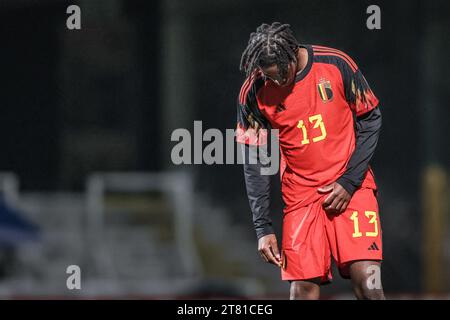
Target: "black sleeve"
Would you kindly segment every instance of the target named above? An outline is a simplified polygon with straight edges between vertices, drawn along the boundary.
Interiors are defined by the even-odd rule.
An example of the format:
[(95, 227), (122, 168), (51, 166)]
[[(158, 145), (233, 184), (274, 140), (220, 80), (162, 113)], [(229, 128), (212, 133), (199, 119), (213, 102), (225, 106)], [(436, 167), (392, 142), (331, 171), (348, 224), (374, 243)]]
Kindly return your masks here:
[[(266, 235), (275, 233), (272, 227), (272, 222), (269, 216), (270, 204), (270, 176), (261, 174), (261, 170), (264, 166), (261, 162), (258, 156), (258, 152), (250, 152), (250, 148), (256, 147), (245, 138), (241, 138), (237, 137), (237, 141), (240, 146), (243, 153), (243, 161), (244, 176), (249, 204), (251, 209), (255, 231), (258, 239)], [(257, 76), (253, 83), (249, 85), (244, 84), (239, 95), (237, 106), (238, 107), (237, 118), (237, 126), (242, 135), (249, 129), (255, 130), (258, 128), (267, 129), (270, 127), (268, 122), (259, 110), (257, 102), (256, 95), (260, 87), (264, 84), (264, 80)], [(258, 144), (258, 137), (252, 142)]]
[(361, 116), (356, 118), (356, 147), (350, 159), (345, 172), (337, 181), (344, 189), (352, 195), (360, 186), (364, 179), (368, 169), (370, 161), (375, 151), (382, 123), (382, 118), (380, 109), (377, 107), (371, 111), (366, 113)]
[(275, 233), (272, 226), (272, 221), (269, 216), (270, 204), (270, 175), (261, 175), (261, 169), (263, 166), (259, 160), (260, 159), (248, 159), (252, 156), (253, 152), (249, 152), (250, 146), (246, 144), (240, 144), (243, 152), (245, 152), (245, 158), (250, 160), (244, 162), (243, 166), (244, 170), (244, 176), (249, 204), (252, 212), (255, 231), (258, 239), (266, 235)]

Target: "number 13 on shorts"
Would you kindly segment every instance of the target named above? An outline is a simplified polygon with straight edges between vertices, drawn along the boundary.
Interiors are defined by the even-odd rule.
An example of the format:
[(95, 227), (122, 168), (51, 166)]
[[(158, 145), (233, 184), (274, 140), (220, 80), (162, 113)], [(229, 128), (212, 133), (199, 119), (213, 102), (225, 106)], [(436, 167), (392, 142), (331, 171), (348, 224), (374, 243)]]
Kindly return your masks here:
[[(363, 230), (366, 232), (364, 233), (366, 237), (377, 237), (378, 235), (378, 228), (377, 213), (374, 211), (365, 211), (365, 217), (362, 217), (362, 219), (368, 219), (368, 223), (373, 226), (373, 230)], [(360, 220), (359, 219), (358, 211), (354, 211), (350, 218), (353, 221), (354, 225), (354, 231), (352, 235), (354, 239), (355, 238), (363, 236), (363, 233), (361, 229), (360, 231), (360, 224), (359, 226)]]

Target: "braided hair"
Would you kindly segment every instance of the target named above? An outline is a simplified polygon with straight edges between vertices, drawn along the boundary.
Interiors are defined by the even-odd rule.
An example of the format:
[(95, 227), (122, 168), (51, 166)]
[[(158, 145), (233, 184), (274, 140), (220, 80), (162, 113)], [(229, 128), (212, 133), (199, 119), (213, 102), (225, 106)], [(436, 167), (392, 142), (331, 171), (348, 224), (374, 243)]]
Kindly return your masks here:
[(273, 65), (277, 65), (282, 77), (286, 76), (289, 63), (296, 60), (296, 55), (298, 50), (299, 44), (294, 36), (289, 24), (282, 24), (278, 22), (275, 22), (270, 25), (265, 23), (259, 26), (256, 31), (251, 33), (248, 45), (242, 55), (240, 63), (240, 70), (245, 72), (248, 78), (258, 67), (268, 67)]

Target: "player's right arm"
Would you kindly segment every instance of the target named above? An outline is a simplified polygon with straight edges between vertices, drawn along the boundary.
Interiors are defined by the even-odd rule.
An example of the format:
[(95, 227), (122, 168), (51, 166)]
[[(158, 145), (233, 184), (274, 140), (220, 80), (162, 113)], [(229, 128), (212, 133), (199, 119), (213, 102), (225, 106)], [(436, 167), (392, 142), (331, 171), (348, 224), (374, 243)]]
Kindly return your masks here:
[(238, 100), (238, 112), (236, 140), (241, 147), (244, 161), (243, 162), (244, 176), (249, 204), (252, 212), (254, 228), (258, 239), (258, 249), (260, 254), (265, 261), (277, 265), (281, 265), (281, 261), (277, 241), (269, 214), (270, 210), (270, 176), (261, 174), (261, 170), (264, 166), (259, 159), (258, 152), (255, 151), (257, 147), (267, 143), (267, 137), (265, 129), (268, 129), (268, 123), (261, 114), (257, 106), (256, 95), (261, 79), (247, 79), (242, 88)]

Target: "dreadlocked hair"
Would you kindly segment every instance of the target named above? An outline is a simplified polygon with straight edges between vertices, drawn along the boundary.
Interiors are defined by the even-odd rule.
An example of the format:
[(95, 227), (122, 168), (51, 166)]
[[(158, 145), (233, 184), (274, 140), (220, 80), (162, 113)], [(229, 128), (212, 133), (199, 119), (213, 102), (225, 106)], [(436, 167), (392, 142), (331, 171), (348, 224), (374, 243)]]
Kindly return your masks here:
[(292, 61), (296, 61), (296, 56), (299, 45), (295, 37), (294, 36), (289, 24), (282, 24), (278, 22), (275, 22), (270, 25), (265, 23), (259, 26), (256, 31), (251, 33), (248, 44), (242, 55), (240, 63), (240, 70), (245, 72), (248, 78), (258, 67), (266, 67), (274, 65), (277, 65), (283, 77), (287, 74), (288, 65)]

